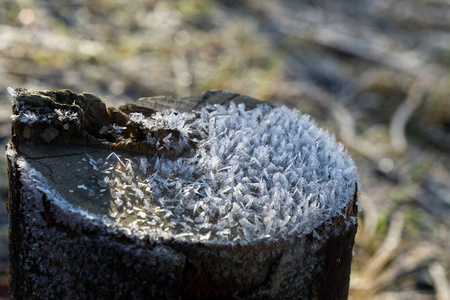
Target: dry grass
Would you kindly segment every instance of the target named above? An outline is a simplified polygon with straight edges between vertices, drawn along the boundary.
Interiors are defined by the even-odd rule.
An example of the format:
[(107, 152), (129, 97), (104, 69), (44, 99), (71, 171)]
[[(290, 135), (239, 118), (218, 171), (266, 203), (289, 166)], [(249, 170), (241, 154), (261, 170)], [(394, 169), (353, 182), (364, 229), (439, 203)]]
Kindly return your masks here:
[[(350, 291), (350, 299), (449, 299), (450, 247), (449, 228), (450, 196), (450, 88), (447, 71), (450, 63), (450, 3), (442, 0), (376, 1), (260, 1), (256, 0), (214, 1), (110, 1), (100, 0), (46, 1), (4, 0), (0, 13), (0, 138), (4, 144), (9, 134), (9, 98), (6, 94), (6, 86), (45, 89), (69, 88), (78, 92), (87, 91), (95, 93), (115, 104), (145, 96), (164, 94), (184, 96), (212, 88), (228, 89), (253, 96), (272, 103), (291, 106), (313, 115), (320, 124), (338, 135), (356, 160), (362, 180), (360, 227), (356, 243)], [(3, 244), (0, 259), (5, 274), (6, 258), (6, 213), (2, 211), (0, 240)], [(5, 161), (2, 157), (1, 196), (6, 197)]]

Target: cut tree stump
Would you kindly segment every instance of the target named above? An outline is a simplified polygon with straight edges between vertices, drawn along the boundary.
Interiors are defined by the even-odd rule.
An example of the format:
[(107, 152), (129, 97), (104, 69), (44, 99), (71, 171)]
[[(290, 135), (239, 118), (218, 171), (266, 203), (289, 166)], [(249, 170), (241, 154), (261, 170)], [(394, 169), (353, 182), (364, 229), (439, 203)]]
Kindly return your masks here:
[(109, 108), (96, 96), (86, 93), (78, 95), (68, 90), (54, 91), (38, 91), (23, 89), (9, 89), (14, 98), (11, 142), (7, 146), (9, 184), (10, 250), (10, 287), (12, 299), (347, 299), (352, 251), (356, 229), (358, 177), (354, 163), (339, 143), (298, 111), (272, 107), (249, 97), (226, 91), (209, 91), (197, 96), (181, 99), (166, 97), (145, 98), (118, 108)]

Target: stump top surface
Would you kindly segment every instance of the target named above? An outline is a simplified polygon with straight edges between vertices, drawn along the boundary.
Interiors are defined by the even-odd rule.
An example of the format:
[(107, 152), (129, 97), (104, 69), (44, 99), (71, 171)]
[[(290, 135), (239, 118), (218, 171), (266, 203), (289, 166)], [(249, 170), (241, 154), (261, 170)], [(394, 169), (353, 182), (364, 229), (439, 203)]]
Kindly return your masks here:
[[(134, 104), (150, 110), (148, 115), (123, 110), (127, 123), (120, 126), (107, 117), (112, 115), (111, 110), (104, 114), (101, 125), (88, 117), (97, 115), (88, 109), (103, 109), (95, 99), (96, 106), (66, 102), (64, 116), (57, 112), (52, 122), (42, 114), (55, 114), (52, 110), (61, 109), (57, 94), (46, 92), (44, 96), (55, 107), (44, 111), (39, 104), (39, 92), (17, 90), (13, 127), (16, 131), (16, 149), (23, 157), (22, 167), (24, 171), (37, 170), (32, 177), (26, 178), (40, 190), (52, 196), (56, 205), (64, 204), (73, 212), (87, 215), (121, 231), (143, 238), (177, 240), (216, 244), (249, 244), (265, 241), (285, 240), (312, 233), (314, 229), (340, 215), (352, 200), (358, 180), (354, 163), (334, 137), (319, 128), (307, 116), (286, 108), (274, 108), (250, 98), (227, 92), (213, 92), (210, 97), (197, 96), (185, 101), (163, 98), (143, 99)], [(178, 112), (163, 109), (169, 105), (180, 108)], [(33, 99), (33, 105), (22, 105)], [(134, 153), (126, 152), (128, 146)], [(92, 133), (93, 128), (101, 133)], [(32, 123), (27, 116), (34, 117)], [(348, 223), (357, 222), (349, 218)], [(87, 133), (86, 123), (91, 131)]]

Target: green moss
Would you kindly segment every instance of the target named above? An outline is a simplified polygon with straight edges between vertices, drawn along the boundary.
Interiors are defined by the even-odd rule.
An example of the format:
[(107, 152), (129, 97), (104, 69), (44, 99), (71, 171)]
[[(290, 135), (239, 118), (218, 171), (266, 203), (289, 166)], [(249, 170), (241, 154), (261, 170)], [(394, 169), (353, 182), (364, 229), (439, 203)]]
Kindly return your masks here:
[(392, 202), (396, 205), (400, 205), (404, 203), (406, 201), (410, 199), (410, 196), (406, 191), (405, 187), (401, 186), (397, 186), (393, 188), (391, 192), (391, 196)]
[(210, 13), (214, 8), (214, 2), (209, 0), (202, 1), (198, 0), (188, 0), (186, 1), (179, 1), (176, 6), (177, 6), (178, 10), (181, 12), (184, 17), (190, 17), (197, 16)]
[(40, 51), (38, 50), (33, 52), (32, 61), (38, 65), (42, 66), (50, 64), (54, 61), (54, 53), (52, 53), (48, 51)]
[(378, 217), (375, 231), (376, 235), (380, 237), (385, 236), (386, 232), (387, 234), (388, 226), (389, 222), (392, 211), (391, 209), (386, 209), (381, 213), (380, 213), (379, 217)]
[(405, 233), (408, 235), (416, 236), (419, 232), (422, 222), (421, 218), (420, 213), (416, 208), (410, 207), (409, 207), (406, 212), (406, 220)]
[(18, 17), (21, 10), (20, 6), (17, 3), (13, 2), (12, 3), (8, 3), (6, 6), (6, 20), (3, 21), (6, 22), (4, 23), (13, 25), (14, 24), (20, 24)]

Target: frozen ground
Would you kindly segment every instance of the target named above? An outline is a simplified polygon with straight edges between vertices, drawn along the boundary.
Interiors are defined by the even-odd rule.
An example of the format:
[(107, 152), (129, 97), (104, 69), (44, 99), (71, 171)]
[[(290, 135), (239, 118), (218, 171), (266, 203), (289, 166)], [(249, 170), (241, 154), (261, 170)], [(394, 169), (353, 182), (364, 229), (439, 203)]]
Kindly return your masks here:
[[(284, 104), (312, 115), (322, 126), (335, 133), (348, 148), (356, 163), (362, 180), (360, 228), (357, 238), (350, 291), (350, 299), (450, 299), (450, 247), (449, 229), (450, 197), (450, 111), (448, 70), (450, 62), (450, 3), (444, 0), (374, 1), (339, 0), (305, 1), (261, 1), (255, 0), (209, 1), (188, 0), (182, 1), (105, 1), (101, 0), (45, 1), (3, 0), (0, 11), (0, 142), (5, 145), (9, 135), (10, 98), (6, 92), (6, 86), (45, 89), (69, 88), (77, 92), (88, 91), (107, 99), (111, 105), (134, 100), (139, 97), (163, 94), (185, 96), (213, 88), (229, 89), (276, 104)], [(7, 264), (7, 217), (3, 209), (0, 220), (0, 270), (0, 296), (5, 297)], [(7, 195), (5, 159), (2, 155), (0, 190), (3, 202)]]

